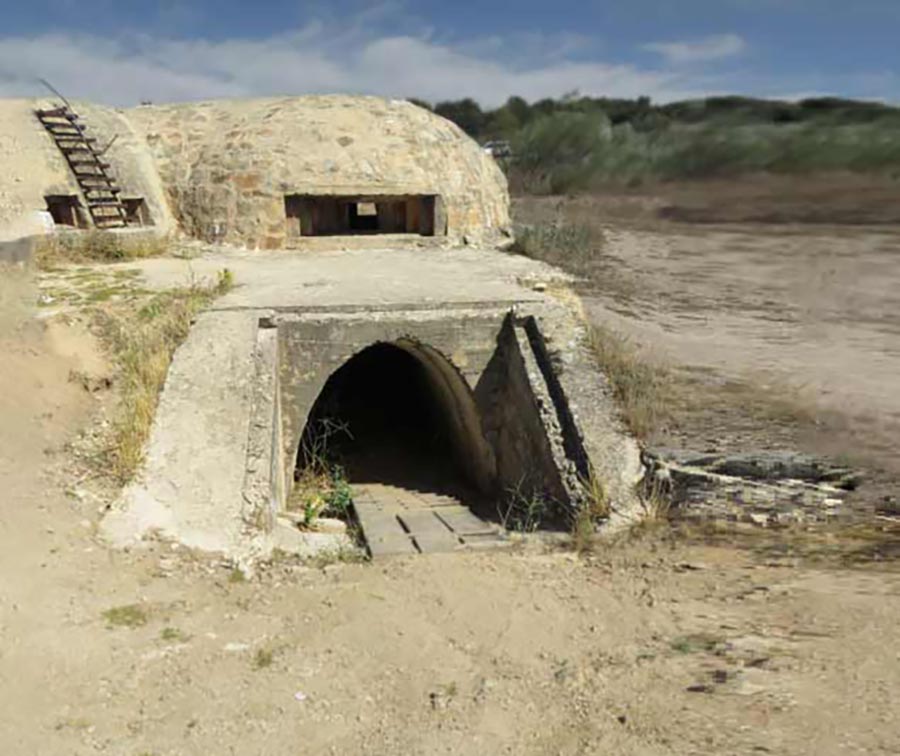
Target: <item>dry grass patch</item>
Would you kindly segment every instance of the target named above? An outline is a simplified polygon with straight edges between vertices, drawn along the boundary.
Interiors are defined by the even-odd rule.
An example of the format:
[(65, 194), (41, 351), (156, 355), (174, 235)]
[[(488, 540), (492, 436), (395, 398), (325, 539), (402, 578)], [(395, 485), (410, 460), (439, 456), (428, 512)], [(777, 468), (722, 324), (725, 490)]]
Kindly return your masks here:
[(600, 369), (609, 381), (623, 418), (630, 429), (638, 438), (645, 439), (662, 430), (671, 419), (673, 396), (671, 373), (665, 366), (645, 359), (626, 337), (602, 325), (592, 325), (589, 330), (589, 342)]
[(587, 275), (596, 264), (603, 251), (604, 238), (602, 229), (592, 225), (562, 221), (535, 225), (522, 225), (516, 229), (516, 242), (510, 251), (535, 259), (559, 266), (578, 275)]
[(139, 604), (133, 604), (113, 607), (103, 612), (103, 616), (110, 627), (121, 627), (136, 628), (146, 625), (149, 620), (149, 615), (146, 609)]
[(51, 270), (61, 265), (84, 262), (115, 262), (163, 255), (168, 251), (169, 243), (168, 238), (151, 233), (122, 233), (94, 229), (92, 230), (51, 234), (39, 238), (35, 243), (33, 254), (36, 266), (41, 270)]
[(193, 318), (215, 298), (229, 290), (234, 282), (229, 270), (221, 272), (216, 283), (208, 285), (194, 284), (186, 288), (169, 291), (153, 296), (142, 307), (112, 307), (101, 312), (102, 329), (117, 365), (120, 390), (119, 405), (112, 426), (112, 437), (108, 452), (108, 463), (113, 474), (122, 484), (130, 480), (142, 460), (144, 445), (149, 434), (158, 400), (174, 351), (187, 337)]
[(592, 469), (589, 476), (581, 481), (584, 496), (584, 500), (574, 516), (572, 526), (572, 541), (575, 551), (580, 554), (589, 553), (593, 548), (598, 524), (609, 518), (611, 510), (609, 498), (601, 480)]

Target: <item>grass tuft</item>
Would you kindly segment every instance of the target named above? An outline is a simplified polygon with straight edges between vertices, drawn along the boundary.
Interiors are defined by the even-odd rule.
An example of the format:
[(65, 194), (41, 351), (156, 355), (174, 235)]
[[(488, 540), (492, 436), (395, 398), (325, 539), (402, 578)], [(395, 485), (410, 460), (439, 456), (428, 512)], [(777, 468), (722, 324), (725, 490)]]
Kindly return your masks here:
[(233, 284), (233, 277), (228, 270), (222, 272), (215, 284), (204, 286), (199, 284), (155, 295), (140, 309), (111, 308), (101, 313), (107, 343), (118, 365), (120, 392), (119, 406), (112, 427), (112, 439), (108, 451), (108, 463), (113, 474), (122, 484), (130, 481), (143, 458), (143, 449), (151, 427), (158, 400), (175, 350), (187, 337), (193, 318), (217, 296), (225, 293)]
[(179, 629), (167, 625), (160, 633), (160, 638), (165, 641), (169, 641), (184, 642), (188, 640), (189, 636)]
[(303, 463), (296, 473), (296, 480), (288, 499), (288, 509), (301, 512), (303, 516), (303, 527), (312, 527), (317, 519), (324, 516), (336, 517), (348, 523), (352, 523), (352, 488), (333, 452), (332, 439), (339, 435), (351, 435), (346, 425), (327, 419), (319, 419), (316, 431), (303, 439), (301, 452)]
[(672, 381), (669, 371), (664, 366), (644, 360), (637, 350), (627, 338), (603, 326), (593, 324), (589, 331), (589, 342), (599, 367), (609, 381), (623, 417), (630, 430), (639, 438), (645, 439), (662, 430), (672, 418)]
[(103, 612), (103, 616), (110, 626), (121, 627), (136, 628), (146, 625), (149, 620), (149, 616), (146, 610), (140, 604), (130, 604), (111, 608)]
[(504, 530), (524, 534), (530, 534), (538, 530), (551, 514), (551, 504), (538, 492), (524, 493), (520, 490), (511, 490), (505, 504), (498, 508), (500, 523)]
[(597, 524), (610, 517), (610, 503), (608, 495), (599, 477), (592, 469), (589, 477), (581, 481), (584, 497), (584, 503), (578, 510), (574, 518), (572, 531), (573, 545), (576, 552), (582, 554), (590, 552), (594, 545)]
[(257, 650), (253, 660), (253, 667), (257, 670), (261, 670), (272, 666), (274, 659), (274, 652), (270, 649), (261, 649), (263, 648)]
[(583, 275), (598, 259), (602, 253), (604, 238), (601, 230), (587, 225), (562, 222), (518, 227), (516, 234), (516, 239), (511, 251), (528, 257), (546, 262)]
[(49, 234), (38, 239), (34, 248), (34, 260), (40, 270), (51, 270), (60, 265), (81, 262), (116, 262), (165, 255), (170, 244), (166, 237), (150, 233), (123, 233), (93, 229), (82, 231), (77, 231)]

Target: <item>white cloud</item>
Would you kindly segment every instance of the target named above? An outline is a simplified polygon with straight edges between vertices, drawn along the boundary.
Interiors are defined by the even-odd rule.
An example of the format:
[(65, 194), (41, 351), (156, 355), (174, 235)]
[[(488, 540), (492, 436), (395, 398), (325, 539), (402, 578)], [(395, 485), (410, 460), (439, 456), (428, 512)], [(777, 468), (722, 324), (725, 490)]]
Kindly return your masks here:
[(262, 39), (188, 40), (134, 34), (112, 39), (83, 34), (65, 33), (0, 38), (0, 96), (42, 95), (37, 78), (46, 78), (65, 94), (124, 106), (148, 99), (157, 102), (217, 97), (324, 92), (347, 92), (419, 97), (433, 101), (470, 95), (485, 105), (496, 105), (515, 93), (529, 99), (555, 97), (576, 88), (585, 94), (631, 97), (645, 94), (662, 101), (701, 93), (701, 80), (694, 76), (689, 80), (675, 71), (596, 60), (573, 60), (564, 53), (582, 40), (547, 38), (542, 47), (538, 36), (529, 41), (526, 54), (516, 54), (516, 44), (503, 37), (457, 44), (435, 40), (428, 32), (417, 35), (380, 35), (365, 31), (363, 25), (350, 23), (341, 29), (318, 21), (301, 28)]
[(679, 65), (692, 63), (713, 61), (735, 56), (745, 51), (747, 46), (743, 38), (735, 34), (721, 34), (695, 40), (666, 42), (656, 42), (643, 45), (641, 49), (658, 54), (672, 65)]
[(757, 76), (750, 70), (714, 74), (701, 66), (682, 65), (712, 61), (740, 51), (746, 46), (738, 36), (726, 35), (691, 43), (659, 43), (648, 47), (665, 57), (662, 66), (646, 66), (589, 57), (597, 43), (584, 37), (552, 35), (494, 36), (457, 42), (444, 40), (428, 29), (390, 34), (373, 30), (368, 18), (350, 18), (339, 24), (320, 20), (263, 39), (181, 39), (149, 34), (126, 34), (113, 38), (74, 33), (60, 33), (0, 38), (0, 96), (38, 96), (46, 94), (36, 79), (45, 77), (66, 95), (117, 105), (131, 105), (143, 100), (158, 102), (212, 98), (331, 92), (365, 93), (403, 97), (414, 96), (433, 101), (471, 96), (486, 106), (497, 105), (514, 93), (530, 100), (558, 96), (576, 89), (586, 95), (621, 97), (649, 96), (658, 102), (725, 93), (766, 94), (781, 91), (829, 91), (892, 100), (900, 96), (900, 83), (895, 74), (824, 76)]

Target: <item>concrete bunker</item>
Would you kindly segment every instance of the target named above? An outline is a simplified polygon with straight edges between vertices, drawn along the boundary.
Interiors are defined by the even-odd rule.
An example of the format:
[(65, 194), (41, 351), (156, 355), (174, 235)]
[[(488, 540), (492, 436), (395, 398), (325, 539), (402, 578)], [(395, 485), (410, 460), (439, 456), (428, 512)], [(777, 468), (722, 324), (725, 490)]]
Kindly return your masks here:
[[(542, 303), (447, 303), (440, 309), (409, 306), (371, 311), (352, 306), (324, 309), (313, 306), (272, 311), (227, 309), (203, 313), (172, 363), (150, 442), (143, 474), (123, 492), (121, 503), (105, 519), (104, 531), (117, 543), (134, 543), (150, 533), (175, 538), (187, 545), (251, 560), (276, 548), (304, 555), (345, 545), (348, 534), (311, 530), (302, 477), (294, 489), (295, 471), (304, 472), (305, 450), (314, 446), (323, 420), (331, 421), (333, 443), (352, 485), (352, 512), (372, 556), (498, 546), (520, 503), (543, 502), (554, 520), (565, 526), (584, 503), (588, 465), (600, 477), (611, 511), (622, 517), (635, 506), (635, 485), (643, 473), (637, 445), (618, 431), (605, 386), (568, 319), (551, 319), (559, 308)], [(541, 527), (555, 525), (541, 516)]]
[(348, 196), (287, 194), (284, 199), (288, 237), (369, 235), (386, 234), (405, 234), (425, 236), (443, 235), (446, 230), (439, 230), (438, 218), (442, 207), (441, 199), (436, 195), (358, 195)]
[(435, 349), (410, 339), (402, 339), (392, 342), (376, 342), (353, 355), (330, 375), (309, 413), (295, 460), (298, 471), (324, 453), (340, 463), (352, 483), (382, 483), (403, 488), (452, 496), (477, 509), (479, 498), (492, 492), (495, 480), (494, 457), (482, 433), (480, 418), (471, 389), (449, 361)]

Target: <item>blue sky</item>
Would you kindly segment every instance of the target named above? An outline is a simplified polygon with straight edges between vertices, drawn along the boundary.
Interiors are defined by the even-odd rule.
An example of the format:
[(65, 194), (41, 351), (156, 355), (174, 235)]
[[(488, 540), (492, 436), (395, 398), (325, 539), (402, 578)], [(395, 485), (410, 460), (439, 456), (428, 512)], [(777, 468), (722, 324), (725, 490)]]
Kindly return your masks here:
[(620, 96), (648, 95), (659, 101), (719, 93), (796, 97), (829, 94), (900, 102), (900, 0), (520, 0), (516, 2), (332, 0), (328, 2), (225, 0), (134, 2), (127, 0), (0, 0), (0, 96), (40, 94), (34, 80), (43, 75), (68, 94), (124, 105), (143, 100), (162, 101), (217, 97), (340, 91), (441, 99), (471, 96), (491, 106), (516, 93), (532, 100), (577, 89), (586, 94)]

